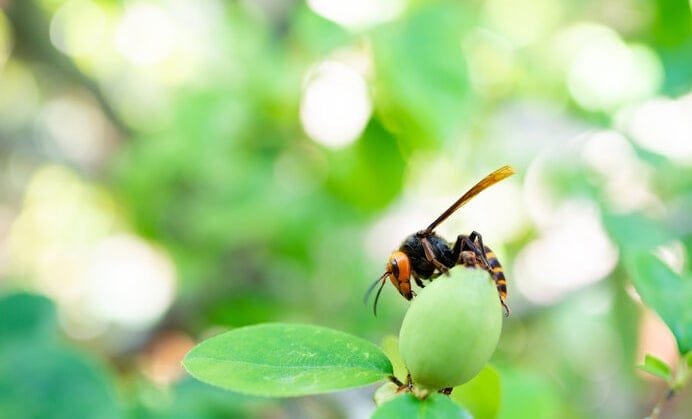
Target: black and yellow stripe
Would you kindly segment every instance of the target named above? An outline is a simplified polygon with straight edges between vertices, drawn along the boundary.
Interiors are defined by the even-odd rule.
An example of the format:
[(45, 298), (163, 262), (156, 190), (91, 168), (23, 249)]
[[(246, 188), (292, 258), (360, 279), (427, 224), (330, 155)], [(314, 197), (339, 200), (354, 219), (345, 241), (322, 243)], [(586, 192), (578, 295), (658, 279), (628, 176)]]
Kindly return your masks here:
[(500, 298), (501, 303), (504, 308), (507, 315), (509, 314), (509, 309), (506, 303), (507, 292), (506, 279), (504, 275), (503, 267), (501, 265), (495, 254), (488, 246), (484, 246), (485, 254), (489, 265), (487, 269), (496, 285), (497, 290)]

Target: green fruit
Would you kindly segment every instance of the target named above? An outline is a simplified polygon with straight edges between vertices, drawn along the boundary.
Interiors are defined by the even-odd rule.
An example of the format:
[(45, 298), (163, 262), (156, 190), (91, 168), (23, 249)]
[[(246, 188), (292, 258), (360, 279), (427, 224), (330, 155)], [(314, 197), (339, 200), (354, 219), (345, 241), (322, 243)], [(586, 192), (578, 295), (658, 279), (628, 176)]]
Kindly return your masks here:
[(414, 384), (434, 390), (456, 386), (464, 383), (472, 378), (482, 369), (493, 353), (498, 343), (502, 322), (502, 309), (495, 286), (486, 270), (457, 267), (450, 271), (450, 276), (440, 276), (422, 290), (413, 300), (404, 318), (399, 337), (399, 346), (402, 358), (412, 377)]

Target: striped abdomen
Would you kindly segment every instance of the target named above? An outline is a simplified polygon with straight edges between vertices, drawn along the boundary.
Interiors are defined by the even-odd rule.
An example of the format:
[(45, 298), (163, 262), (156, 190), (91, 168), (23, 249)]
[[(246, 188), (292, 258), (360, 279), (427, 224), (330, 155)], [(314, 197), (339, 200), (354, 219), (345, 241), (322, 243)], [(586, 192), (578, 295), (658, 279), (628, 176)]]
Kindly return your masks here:
[(489, 266), (488, 270), (496, 286), (500, 299), (501, 303), (505, 310), (505, 314), (509, 316), (509, 309), (506, 303), (507, 292), (506, 281), (502, 267), (494, 252), (488, 247), (484, 246), (485, 253)]

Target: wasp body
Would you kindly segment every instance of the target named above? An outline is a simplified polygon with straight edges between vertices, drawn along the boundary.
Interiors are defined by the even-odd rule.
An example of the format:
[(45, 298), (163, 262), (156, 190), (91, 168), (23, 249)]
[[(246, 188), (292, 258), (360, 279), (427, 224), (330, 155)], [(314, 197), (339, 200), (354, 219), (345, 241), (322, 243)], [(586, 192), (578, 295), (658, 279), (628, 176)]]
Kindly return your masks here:
[(375, 298), (373, 309), (375, 315), (378, 299), (387, 278), (408, 301), (416, 294), (412, 290), (411, 277), (420, 288), (424, 287), (423, 280), (432, 280), (442, 274), (447, 274), (450, 269), (458, 265), (474, 268), (478, 266), (488, 271), (496, 285), (501, 304), (508, 316), (509, 310), (505, 302), (507, 293), (503, 268), (492, 250), (483, 244), (481, 235), (475, 231), (468, 235), (459, 235), (452, 245), (433, 231), (437, 226), (477, 194), (488, 187), (513, 174), (514, 170), (508, 166), (503, 166), (477, 183), (425, 229), (412, 234), (405, 239), (397, 251), (393, 252), (388, 261), (385, 273), (372, 284), (366, 294), (366, 299), (377, 284), (381, 283)]

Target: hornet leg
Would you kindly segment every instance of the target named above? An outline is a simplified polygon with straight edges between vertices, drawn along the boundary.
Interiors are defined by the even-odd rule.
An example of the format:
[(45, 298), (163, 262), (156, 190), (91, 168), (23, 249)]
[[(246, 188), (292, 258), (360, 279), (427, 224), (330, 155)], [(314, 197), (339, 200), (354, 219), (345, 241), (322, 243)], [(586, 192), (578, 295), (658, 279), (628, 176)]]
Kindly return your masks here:
[(469, 236), (459, 235), (453, 249), (453, 254), (459, 264), (463, 264), (467, 266), (474, 264), (469, 260), (470, 256), (467, 252), (472, 252), (479, 261), (483, 264), (485, 269), (489, 272), (496, 286), (501, 303), (507, 317), (509, 314), (509, 308), (506, 304), (506, 294), (507, 296), (506, 281), (502, 267), (495, 254), (491, 249), (483, 244), (481, 235), (474, 231)]
[(448, 274), (449, 269), (435, 258), (431, 245), (427, 238), (423, 237), (421, 241), (425, 254), (427, 260), (432, 263), (437, 270), (441, 273)]

